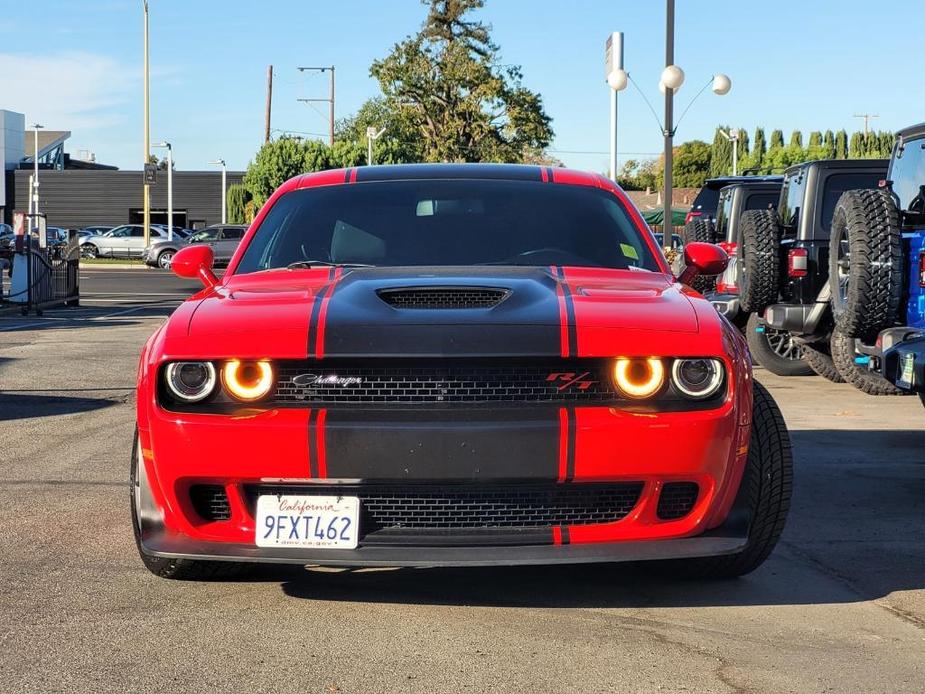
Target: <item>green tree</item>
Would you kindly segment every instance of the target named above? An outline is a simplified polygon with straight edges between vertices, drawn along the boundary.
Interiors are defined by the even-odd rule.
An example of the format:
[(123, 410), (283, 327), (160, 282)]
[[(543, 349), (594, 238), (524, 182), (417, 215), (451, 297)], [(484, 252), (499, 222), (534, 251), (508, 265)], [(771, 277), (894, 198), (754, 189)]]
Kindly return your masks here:
[(774, 130), (771, 134), (770, 140), (769, 151), (776, 148), (784, 148), (784, 143), (783, 132), (780, 130)]
[(737, 158), (737, 172), (741, 175), (748, 165), (750, 158), (750, 143), (749, 136), (746, 130), (741, 127), (738, 131)]
[(711, 149), (711, 156), (709, 172), (711, 177), (726, 176), (731, 174), (732, 166), (732, 144), (725, 134), (730, 128), (726, 125), (720, 125), (716, 129)]
[(801, 131), (797, 130), (794, 130), (791, 135), (789, 146), (795, 148), (803, 149), (803, 139)]
[(374, 141), (373, 153), (375, 162), (379, 164), (411, 163), (422, 161), (424, 156), (424, 141), (423, 134), (411, 120), (409, 108), (394, 104), (383, 97), (379, 96), (366, 101), (357, 113), (338, 122), (335, 135), (335, 143), (342, 140), (360, 144), (365, 149), (367, 145), (367, 128), (371, 127), (383, 131), (381, 136)]
[(880, 153), (882, 157), (887, 158), (891, 156), (895, 140), (895, 135), (891, 132), (882, 132), (880, 135)]
[(228, 222), (232, 224), (243, 224), (252, 221), (247, 218), (247, 210), (248, 204), (252, 196), (244, 184), (233, 184), (228, 186), (226, 194), (227, 214)]
[(483, 8), (484, 0), (421, 0), (430, 8), (420, 32), (395, 45), (389, 55), (373, 63), (370, 72), (378, 81), (390, 110), (405, 109), (409, 125), (421, 133), (422, 159), (426, 161), (522, 161), (525, 151), (545, 150), (552, 138), (551, 120), (544, 111), (541, 97), (522, 85), (522, 73), (518, 66), (502, 64), (497, 46), (492, 42), (486, 24), (471, 18), (470, 12)]
[(755, 131), (754, 138), (750, 153), (745, 163), (742, 167), (743, 172), (757, 173), (761, 172), (767, 152), (767, 147), (764, 128), (758, 126)]
[(852, 159), (864, 157), (865, 149), (865, 142), (862, 132), (856, 131), (851, 135), (848, 152), (848, 157)]
[(812, 131), (809, 136), (807, 147), (810, 148), (822, 148), (822, 133), (819, 131)]
[(835, 155), (836, 159), (848, 159), (848, 142), (846, 130), (842, 129), (838, 131), (835, 137)]
[(835, 137), (832, 130), (826, 130), (823, 139), (822, 147), (825, 155), (824, 159), (832, 159), (836, 158)]
[(684, 143), (674, 149), (672, 174), (673, 184), (678, 187), (701, 188), (710, 174), (711, 169), (712, 153), (711, 146), (702, 140), (693, 140)]
[(243, 179), (243, 183), (252, 196), (256, 207), (261, 207), (275, 189), (291, 177), (304, 173), (330, 168), (329, 148), (324, 143), (315, 140), (305, 141), (290, 137), (281, 138), (265, 143), (258, 152), (255, 158), (248, 166)]
[(642, 162), (631, 158), (625, 162), (618, 177), (618, 184), (626, 190), (638, 190), (657, 189), (662, 175), (662, 164), (656, 159), (647, 160)]

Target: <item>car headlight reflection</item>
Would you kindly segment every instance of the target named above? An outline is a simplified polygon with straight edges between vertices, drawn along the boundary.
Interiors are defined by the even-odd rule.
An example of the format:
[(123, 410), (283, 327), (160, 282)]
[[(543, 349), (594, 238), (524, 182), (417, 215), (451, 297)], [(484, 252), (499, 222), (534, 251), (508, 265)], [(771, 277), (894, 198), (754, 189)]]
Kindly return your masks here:
[(209, 396), (214, 389), (216, 382), (216, 374), (214, 366), (209, 362), (175, 362), (167, 365), (165, 374), (167, 385), (172, 395), (185, 402), (198, 402)]
[(672, 365), (671, 374), (671, 380), (676, 389), (686, 396), (693, 399), (705, 399), (715, 395), (722, 385), (724, 372), (722, 363), (717, 359), (697, 358), (693, 359), (676, 359)]
[(258, 400), (266, 396), (270, 391), (274, 382), (272, 365), (267, 361), (249, 361), (233, 360), (225, 363), (222, 369), (222, 379), (228, 393), (238, 400), (249, 402)]
[(660, 391), (665, 381), (665, 368), (661, 359), (656, 357), (642, 358), (621, 358), (616, 359), (614, 370), (614, 378), (617, 388), (627, 397), (635, 399), (645, 399), (653, 396)]

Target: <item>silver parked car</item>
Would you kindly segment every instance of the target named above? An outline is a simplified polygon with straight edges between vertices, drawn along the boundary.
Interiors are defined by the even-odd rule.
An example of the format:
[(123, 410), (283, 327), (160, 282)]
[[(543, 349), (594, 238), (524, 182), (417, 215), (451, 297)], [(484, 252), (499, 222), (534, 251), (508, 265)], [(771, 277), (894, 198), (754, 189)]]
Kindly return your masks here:
[[(108, 257), (113, 258), (141, 258), (145, 249), (143, 224), (129, 224), (117, 227), (103, 235), (97, 235), (85, 237), (80, 240), (81, 257), (86, 258)], [(153, 224), (150, 228), (150, 236), (152, 240), (167, 239), (167, 230)]]
[(165, 239), (152, 240), (152, 244), (144, 250), (143, 258), (146, 264), (152, 267), (169, 268), (175, 253), (180, 249), (189, 245), (200, 244), (206, 244), (213, 248), (215, 265), (227, 265), (248, 228), (244, 225), (229, 225), (215, 225), (193, 232), (186, 240), (175, 237), (172, 242)]

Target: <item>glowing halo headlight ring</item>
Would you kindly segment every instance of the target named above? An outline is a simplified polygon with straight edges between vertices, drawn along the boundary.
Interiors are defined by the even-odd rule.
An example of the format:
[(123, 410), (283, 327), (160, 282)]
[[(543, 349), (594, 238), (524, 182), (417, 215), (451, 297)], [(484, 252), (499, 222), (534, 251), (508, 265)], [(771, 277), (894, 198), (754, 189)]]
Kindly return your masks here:
[(662, 388), (665, 382), (665, 368), (661, 359), (657, 357), (639, 358), (631, 358), (621, 357), (616, 360), (614, 367), (614, 378), (616, 387), (626, 396), (633, 399), (647, 399), (657, 394)]
[(165, 380), (171, 395), (179, 400), (190, 403), (202, 401), (213, 392), (216, 382), (216, 374), (214, 366), (209, 362), (188, 362), (174, 362), (167, 365), (165, 371)]
[(232, 360), (225, 363), (222, 368), (222, 380), (226, 389), (231, 396), (240, 401), (251, 402), (261, 399), (269, 393), (274, 383), (273, 369), (269, 361), (250, 361)]
[(675, 388), (688, 398), (699, 400), (709, 398), (718, 392), (724, 380), (724, 370), (722, 362), (716, 359), (699, 358), (695, 359), (677, 359), (673, 362), (671, 372), (671, 379)]

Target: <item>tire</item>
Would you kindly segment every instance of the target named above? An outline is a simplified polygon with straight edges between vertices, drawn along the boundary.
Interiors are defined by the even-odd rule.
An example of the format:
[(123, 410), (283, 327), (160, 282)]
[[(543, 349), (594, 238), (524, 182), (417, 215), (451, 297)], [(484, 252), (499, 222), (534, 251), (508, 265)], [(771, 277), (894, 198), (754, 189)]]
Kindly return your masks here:
[(737, 267), (740, 304), (744, 312), (759, 313), (778, 299), (780, 226), (776, 213), (769, 210), (751, 210), (741, 214), (739, 218), (740, 238), (738, 242), (738, 258)]
[(773, 329), (765, 325), (764, 321), (756, 314), (750, 314), (745, 331), (746, 337), (752, 358), (759, 364), (770, 372), (780, 376), (808, 376), (814, 374), (813, 370), (802, 358), (802, 346), (793, 339), (789, 332)]
[(836, 368), (831, 357), (828, 342), (821, 342), (807, 343), (802, 346), (804, 360), (816, 374), (834, 383), (845, 383), (844, 379)]
[(90, 259), (94, 259), (99, 257), (99, 249), (95, 245), (88, 243), (80, 246), (80, 257)]
[(832, 334), (830, 343), (833, 363), (835, 367), (844, 380), (867, 394), (876, 396), (897, 395), (904, 395), (909, 393), (898, 388), (884, 378), (868, 369), (866, 365), (861, 365), (856, 362), (855, 338), (846, 335), (836, 328)]
[(707, 219), (697, 218), (686, 223), (682, 231), (682, 237), (685, 244), (692, 242), (700, 242), (713, 243), (715, 240), (715, 231), (711, 222)]
[[(715, 239), (715, 231), (711, 222), (706, 219), (693, 219), (684, 226), (682, 232), (682, 238), (685, 245), (692, 242), (696, 242), (713, 243)], [(691, 287), (702, 294), (705, 294), (714, 290), (716, 282), (716, 277), (697, 276), (691, 283)]]
[(242, 564), (231, 562), (191, 560), (158, 557), (147, 554), (142, 550), (140, 528), (137, 511), (137, 475), (139, 462), (138, 455), (139, 446), (137, 428), (133, 440), (130, 471), (130, 487), (129, 492), (132, 527), (137, 550), (144, 566), (157, 577), (181, 580), (216, 580), (233, 578), (241, 574), (245, 568)]
[(832, 310), (836, 326), (845, 336), (873, 340), (881, 330), (897, 323), (904, 279), (902, 260), (902, 237), (899, 224), (899, 213), (888, 191), (880, 189), (847, 191), (839, 198), (834, 211), (831, 232), (829, 267), (829, 280)]
[(172, 259), (176, 251), (170, 250), (163, 250), (157, 257), (157, 265), (159, 268), (169, 270), (171, 266)]
[(754, 400), (749, 451), (739, 493), (745, 495), (752, 514), (746, 547), (736, 554), (687, 560), (677, 563), (685, 573), (696, 578), (734, 578), (748, 573), (759, 567), (770, 555), (777, 543), (784, 528), (789, 510), (792, 491), (793, 464), (790, 438), (780, 410), (770, 393), (759, 382), (754, 382)]

